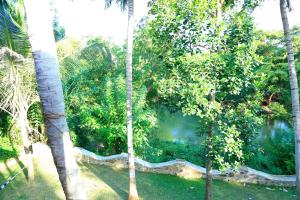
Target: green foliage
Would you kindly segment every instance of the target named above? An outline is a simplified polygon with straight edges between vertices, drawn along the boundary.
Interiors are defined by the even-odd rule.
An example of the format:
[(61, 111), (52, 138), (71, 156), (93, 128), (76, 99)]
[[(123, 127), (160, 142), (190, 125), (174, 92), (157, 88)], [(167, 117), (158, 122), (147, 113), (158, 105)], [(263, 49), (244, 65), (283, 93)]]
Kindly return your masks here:
[[(255, 30), (250, 13), (261, 0), (251, 0), (239, 1), (239, 6), (232, 0), (222, 1), (221, 19), (218, 15), (218, 0), (201, 0), (197, 1), (175, 0), (158, 0), (149, 2), (149, 16), (141, 24), (135, 38), (133, 59), (134, 143), (136, 154), (143, 159), (154, 162), (160, 162), (180, 158), (203, 166), (207, 155), (215, 161), (214, 166), (224, 170), (230, 167), (237, 167), (243, 162), (257, 169), (278, 174), (294, 174), (294, 144), (292, 135), (282, 131), (274, 136), (260, 140), (259, 128), (266, 117), (266, 111), (270, 111), (270, 121), (281, 120), (292, 121), (290, 91), (286, 53), (282, 32), (264, 32)], [(89, 38), (85, 44), (73, 38), (64, 39), (64, 29), (59, 25), (56, 11), (53, 9), (55, 15), (53, 23), (63, 81), (68, 119), (71, 131), (71, 137), (75, 144), (104, 155), (126, 151), (126, 131), (125, 48), (116, 47), (99, 38)], [(197, 133), (201, 134), (201, 141), (197, 145), (163, 141), (157, 127), (154, 109), (163, 106), (173, 112), (180, 110), (186, 115), (193, 116), (198, 120)], [(29, 48), (27, 37), (24, 31), (24, 17), (21, 3), (0, 0), (0, 46), (7, 46), (21, 54), (27, 55)], [(15, 155), (16, 151), (9, 146), (9, 132), (17, 132), (11, 119), (0, 111), (0, 149), (4, 159)], [(40, 105), (36, 102), (31, 105), (28, 111), (32, 141), (46, 141), (45, 135), (40, 133), (43, 128)], [(300, 27), (294, 27), (291, 31), (294, 46), (297, 71), (300, 71)], [(208, 135), (210, 130), (214, 131), (212, 151), (207, 152)], [(125, 10), (127, 1), (114, 1)], [(37, 92), (35, 88), (28, 90), (28, 92)], [(113, 1), (105, 1), (109, 7)], [(12, 138), (17, 141), (15, 133)], [(5, 71), (1, 70), (1, 77)], [(0, 99), (4, 97), (0, 93)]]
[(6, 113), (2, 112), (0, 112), (0, 161), (4, 161), (10, 158), (16, 157), (19, 149), (18, 144), (19, 146), (18, 140), (15, 138), (13, 138), (13, 135), (9, 135), (10, 128), (11, 130), (12, 128), (11, 117)]
[[(83, 146), (88, 149), (103, 154), (107, 154), (124, 152), (127, 148), (126, 125), (126, 99), (125, 72), (124, 65), (116, 65), (112, 59), (111, 49), (107, 43), (97, 38), (88, 41), (86, 46), (77, 53), (78, 57), (65, 57), (62, 61), (64, 76), (63, 80), (66, 93), (67, 109), (69, 124), (73, 132), (72, 137), (78, 145)], [(136, 150), (148, 144), (147, 137), (156, 123), (156, 119), (153, 111), (147, 107), (146, 100), (147, 91), (145, 87), (134, 83), (133, 108), (134, 143)], [(117, 56), (116, 60), (120, 59)]]
[(11, 118), (8, 113), (5, 112), (1, 110), (0, 113), (0, 135), (3, 136), (7, 135), (7, 134), (9, 131), (11, 122)]
[(214, 154), (215, 161), (218, 165), (220, 169), (221, 170), (225, 171), (230, 168), (236, 169), (239, 167), (240, 163), (243, 159), (243, 153), (242, 149), (243, 141), (239, 138), (240, 134), (239, 130), (234, 126), (236, 125), (229, 126), (226, 124), (218, 124), (219, 133), (218, 135), (214, 137)]
[(149, 146), (143, 147), (142, 150), (142, 154), (139, 154), (139, 157), (150, 162), (155, 162), (153, 163), (162, 162), (178, 159), (183, 159), (193, 163), (201, 166), (205, 166), (205, 142), (196, 145), (192, 144), (187, 144), (175, 142), (162, 141), (158, 139), (153, 139), (151, 140), (150, 141)]
[(255, 154), (253, 158), (247, 164), (251, 167), (274, 174), (294, 174), (295, 172), (294, 136), (291, 130), (286, 130), (278, 129), (271, 132), (272, 133), (262, 135), (263, 139), (256, 141), (256, 150), (254, 149)]
[[(140, 36), (149, 37), (143, 40), (153, 48), (150, 55), (157, 54), (156, 61), (151, 60), (146, 56), (142, 57), (152, 64), (161, 75), (152, 79), (159, 79), (156, 88), (158, 93), (168, 105), (182, 109), (183, 114), (196, 116), (201, 119), (199, 123), (203, 133), (208, 133), (211, 128), (215, 131), (213, 152), (208, 152), (218, 163), (221, 168), (233, 167), (238, 165), (244, 158), (244, 144), (250, 144), (246, 140), (251, 140), (257, 131), (259, 123), (248, 125), (248, 123), (259, 122), (257, 115), (260, 99), (252, 97), (256, 94), (256, 82), (258, 78), (254, 72), (260, 60), (255, 51), (253, 23), (245, 4), (243, 10), (224, 8), (224, 19), (220, 22), (215, 14), (217, 4), (213, 5), (207, 1), (160, 1), (153, 2), (150, 12), (151, 16), (144, 32), (140, 32)], [(211, 100), (213, 95), (216, 100)]]
[[(271, 110), (271, 120), (280, 119), (285, 120), (292, 121), (291, 110), (291, 100), (289, 78), (287, 62), (287, 56), (284, 41), (283, 34), (280, 32), (266, 32), (258, 31), (256, 35), (257, 39), (257, 53), (262, 56), (263, 59), (261, 64), (255, 73), (261, 75), (262, 79), (258, 85), (258, 89), (262, 91), (263, 97), (262, 104), (267, 107)], [(300, 27), (294, 27), (291, 31), (291, 33), (293, 40), (295, 55), (296, 67), (298, 74), (300, 71), (299, 65), (300, 35)]]
[(30, 129), (30, 138), (33, 143), (38, 142), (46, 142), (47, 138), (47, 137), (44, 130), (45, 129), (44, 125), (44, 121), (42, 113), (42, 110), (40, 102), (34, 102), (30, 107), (27, 114), (27, 117), (29, 121)]
[[(15, 62), (10, 59), (2, 58), (0, 76), (0, 87), (1, 95), (0, 93), (1, 109), (5, 112), (9, 111), (16, 118), (18, 110), (20, 111), (20, 100), (17, 104), (17, 99), (23, 99), (24, 105), (27, 104), (25, 110), (30, 109), (29, 106), (35, 101), (37, 101), (36, 96), (37, 91), (34, 79), (33, 64), (30, 59), (22, 58), (19, 61)], [(7, 47), (11, 50), (25, 57), (29, 55), (30, 46), (27, 33), (26, 32), (24, 16), (25, 16), (23, 8), (23, 1), (14, 1), (0, 0), (0, 47)], [(0, 134), (12, 137), (16, 137), (17, 130), (15, 126), (15, 120), (10, 120), (0, 124)], [(27, 127), (32, 133), (32, 137), (34, 139), (36, 131), (34, 131), (34, 127)], [(42, 120), (38, 123), (41, 124)], [(31, 123), (37, 123), (29, 121)], [(36, 109), (37, 112), (40, 111)], [(37, 139), (36, 141), (41, 141)]]
[[(69, 57), (75, 57), (79, 56), (78, 54), (80, 53), (79, 50), (81, 47), (81, 42), (78, 40), (74, 38), (67, 38), (62, 40), (61, 40), (56, 43), (57, 49), (58, 58), (62, 61), (66, 58)], [(62, 73), (64, 73), (63, 69), (62, 68)]]
[(65, 36), (65, 29), (64, 27), (59, 25), (58, 22), (54, 21), (53, 24), (53, 29), (55, 40), (56, 42), (62, 40)]
[(25, 30), (24, 16), (23, 7), (20, 2), (9, 1), (5, 0), (1, 0), (0, 3), (0, 47), (7, 47), (18, 53), (23, 55), (27, 55), (29, 53), (29, 49), (30, 47), (27, 34)]
[(16, 157), (18, 154), (18, 149), (16, 149), (16, 144), (13, 144), (8, 136), (2, 136), (0, 133), (0, 145), (1, 143), (0, 150), (0, 161), (4, 161), (10, 158)]
[(275, 120), (289, 119), (290, 117), (290, 113), (288, 113), (287, 108), (283, 107), (285, 106), (283, 105), (278, 102), (271, 102), (269, 105), (269, 107), (272, 111), (272, 119)]
[(55, 6), (55, 4), (53, 0), (50, 0), (50, 9), (53, 16), (53, 19), (52, 24), (54, 37), (56, 42), (60, 41), (61, 40), (65, 37), (65, 29), (64, 27), (60, 25), (59, 20), (59, 15), (57, 10)]

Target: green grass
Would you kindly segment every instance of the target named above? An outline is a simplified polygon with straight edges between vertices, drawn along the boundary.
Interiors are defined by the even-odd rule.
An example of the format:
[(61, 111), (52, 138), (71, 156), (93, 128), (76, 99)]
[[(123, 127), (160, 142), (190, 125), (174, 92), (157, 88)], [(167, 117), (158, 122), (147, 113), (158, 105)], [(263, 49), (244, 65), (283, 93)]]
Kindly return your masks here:
[[(16, 179), (0, 192), (0, 200), (49, 200), (64, 199), (63, 193), (53, 164), (51, 159), (43, 158), (35, 158), (36, 175), (34, 184), (27, 184), (24, 173), (19, 174)], [(168, 175), (163, 175), (148, 173), (143, 173), (137, 172), (137, 178), (138, 190), (141, 198), (145, 200), (184, 200), (203, 199), (205, 187), (205, 181), (196, 179), (189, 180), (174, 176)], [(113, 169), (108, 167), (90, 164), (80, 164), (82, 175), (84, 182), (83, 186), (88, 194), (88, 199), (99, 199), (108, 200), (127, 199), (128, 191), (128, 175), (126, 170), (121, 170)], [(250, 199), (255, 200), (290, 200), (295, 199), (295, 189), (288, 189), (288, 192), (284, 192), (278, 188), (274, 187), (269, 190), (264, 186), (230, 184), (222, 181), (213, 181), (213, 199), (218, 200), (246, 200)], [(20, 170), (20, 166), (10, 166), (4, 163), (0, 163), (0, 180), (1, 184), (7, 178)]]
[(10, 158), (16, 157), (18, 152), (17, 151), (16, 147), (15, 147), (12, 145), (10, 140), (8, 136), (0, 136), (0, 145), (1, 143), (0, 150), (0, 162), (3, 161), (4, 161)]

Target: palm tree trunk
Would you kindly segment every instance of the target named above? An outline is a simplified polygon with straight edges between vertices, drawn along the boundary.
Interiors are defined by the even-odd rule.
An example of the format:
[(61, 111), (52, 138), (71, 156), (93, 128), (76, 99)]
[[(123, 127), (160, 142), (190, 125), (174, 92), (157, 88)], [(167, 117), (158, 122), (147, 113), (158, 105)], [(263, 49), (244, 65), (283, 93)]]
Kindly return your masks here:
[(299, 146), (300, 138), (300, 119), (299, 98), (299, 93), (297, 77), (295, 66), (293, 49), (292, 44), (291, 36), (289, 30), (289, 26), (287, 14), (287, 4), (286, 0), (280, 0), (280, 8), (283, 27), (287, 51), (288, 59), (289, 76), (290, 82), (292, 101), (293, 123), (294, 132), (295, 138), (295, 161), (296, 179), (297, 195), (297, 199), (300, 200), (300, 182), (299, 184), (300, 178), (300, 145)]
[(34, 170), (32, 158), (31, 143), (29, 139), (28, 132), (26, 124), (28, 121), (26, 115), (27, 112), (23, 109), (21, 109), (19, 114), (18, 121), (17, 121), (19, 129), (20, 129), (22, 142), (25, 154), (25, 163), (27, 170), (27, 176), (29, 183), (32, 183), (34, 179)]
[(53, 33), (51, 16), (49, 8), (49, 2), (46, 0), (24, 0), (24, 4), (26, 13), (26, 18), (28, 33), (35, 65), (36, 79), (37, 79), (39, 96), (41, 101), (42, 109), (50, 146), (61, 184), (67, 200), (72, 200), (87, 199), (83, 189), (80, 172), (73, 154), (72, 143), (70, 139), (68, 126), (66, 121), (64, 100), (61, 81), (60, 79), (58, 62), (55, 43)]
[(126, 82), (127, 104), (127, 128), (128, 150), (128, 155), (129, 177), (129, 195), (128, 199), (131, 200), (135, 200), (139, 199), (136, 184), (135, 169), (134, 154), (133, 143), (132, 112), (132, 63), (133, 41), (133, 36), (134, 4), (134, 0), (129, 0), (128, 3), (128, 17), (127, 38), (127, 50), (126, 71)]

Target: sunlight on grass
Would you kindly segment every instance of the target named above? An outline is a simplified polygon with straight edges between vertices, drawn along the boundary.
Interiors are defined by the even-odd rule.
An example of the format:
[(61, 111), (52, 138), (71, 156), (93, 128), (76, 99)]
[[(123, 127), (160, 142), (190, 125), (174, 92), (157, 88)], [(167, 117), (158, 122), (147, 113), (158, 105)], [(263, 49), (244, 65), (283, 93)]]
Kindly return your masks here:
[[(49, 200), (65, 199), (63, 193), (52, 159), (48, 159), (46, 155), (35, 159), (36, 174), (35, 181), (32, 185), (27, 184), (25, 175), (22, 173), (10, 184), (5, 189), (0, 192), (0, 200), (38, 200), (42, 199)], [(170, 175), (154, 174), (137, 172), (137, 180), (138, 188), (141, 199), (148, 200), (158, 199), (159, 200), (185, 200), (202, 199), (204, 194), (205, 186), (205, 181), (198, 179), (185, 179)], [(80, 166), (85, 188), (88, 194), (88, 199), (94, 200), (98, 199), (111, 200), (127, 199), (128, 193), (128, 175), (127, 170), (119, 170), (108, 167), (84, 163), (80, 163)], [(285, 192), (276, 187), (271, 190), (263, 186), (232, 184), (215, 180), (213, 183), (213, 191), (214, 199), (239, 200), (245, 200), (249, 199), (258, 200), (264, 200), (268, 199), (277, 200), (291, 200), (296, 199), (294, 189), (288, 189), (288, 192)], [(3, 167), (4, 163), (1, 163), (0, 183), (1, 183), (13, 174), (17, 173), (20, 169), (19, 165)]]

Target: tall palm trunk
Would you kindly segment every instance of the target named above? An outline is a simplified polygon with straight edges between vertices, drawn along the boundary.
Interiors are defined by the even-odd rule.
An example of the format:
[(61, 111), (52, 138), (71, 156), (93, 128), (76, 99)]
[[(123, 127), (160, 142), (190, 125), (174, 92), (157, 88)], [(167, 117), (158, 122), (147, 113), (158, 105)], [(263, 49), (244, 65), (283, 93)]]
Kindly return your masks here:
[(26, 165), (25, 163), (27, 170), (28, 180), (30, 183), (33, 182), (34, 178), (34, 171), (32, 158), (31, 143), (29, 139), (28, 131), (27, 126), (28, 128), (28, 124), (27, 115), (26, 117), (27, 112), (25, 109), (21, 108), (19, 112), (19, 114), (17, 122), (19, 129), (20, 129), (22, 142), (25, 154), (25, 159)]
[(24, 0), (24, 4), (26, 13), (26, 18), (28, 33), (35, 65), (35, 69), (38, 86), (38, 90), (42, 107), (44, 119), (48, 135), (48, 139), (61, 184), (65, 193), (66, 199), (71, 200), (86, 199), (85, 193), (83, 189), (79, 168), (78, 168), (72, 149), (72, 143), (69, 136), (69, 131), (65, 115), (65, 110), (62, 86), (59, 73), (59, 68), (51, 21), (51, 17), (49, 7), (49, 2), (46, 0)]
[(300, 119), (299, 98), (299, 94), (297, 76), (295, 66), (294, 56), (291, 37), (289, 30), (289, 26), (287, 14), (287, 0), (280, 0), (280, 8), (283, 27), (287, 51), (288, 59), (288, 63), (289, 75), (291, 91), (292, 101), (293, 123), (294, 132), (295, 138), (295, 157), (296, 177), (297, 195), (297, 199), (300, 200), (300, 182), (299, 184), (300, 178), (300, 145), (299, 146), (300, 140)]
[(128, 17), (127, 38), (127, 50), (126, 71), (126, 82), (127, 104), (127, 127), (128, 149), (128, 155), (129, 177), (129, 195), (128, 199), (131, 200), (135, 200), (139, 199), (136, 185), (135, 168), (134, 156), (133, 143), (132, 112), (132, 63), (133, 41), (133, 36), (134, 4), (134, 0), (129, 0), (128, 3)]
[(17, 105), (16, 122), (21, 134), (21, 139), (25, 155), (25, 165), (27, 169), (27, 176), (29, 183), (32, 183), (34, 179), (34, 170), (32, 156), (31, 146), (31, 142), (29, 138), (28, 130), (29, 124), (27, 117), (28, 109), (29, 107), (28, 102), (25, 95), (21, 85), (24, 84), (22, 81), (20, 73), (17, 68), (14, 67), (12, 72), (13, 72), (15, 79), (14, 85), (15, 84), (16, 85), (15, 94), (16, 98), (15, 99), (15, 104)]
[(18, 106), (17, 120), (17, 124), (20, 130), (23, 147), (25, 155), (25, 163), (27, 170), (27, 176), (29, 183), (32, 183), (34, 179), (34, 172), (32, 156), (31, 142), (29, 138), (28, 130), (29, 124), (27, 116), (28, 110), (29, 108), (28, 101), (25, 100), (26, 98), (23, 93), (24, 91), (21, 90), (21, 84), (23, 84), (21, 80), (21, 76), (18, 70), (16, 68), (14, 72), (16, 77), (15, 82), (16, 86), (17, 85), (15, 93), (16, 93), (17, 99), (16, 97), (16, 102)]

